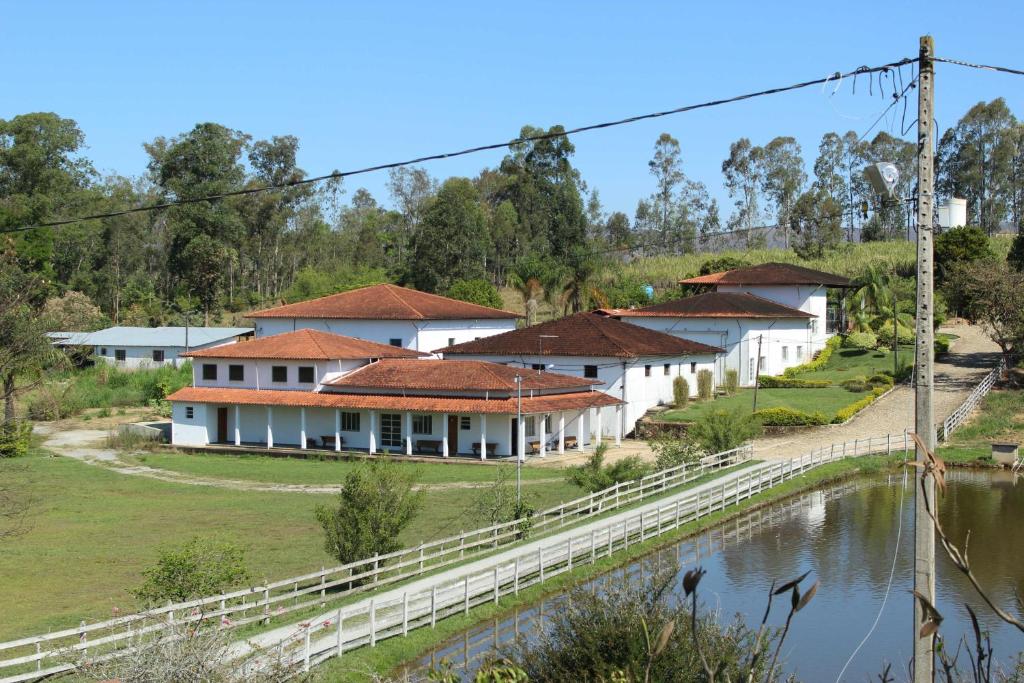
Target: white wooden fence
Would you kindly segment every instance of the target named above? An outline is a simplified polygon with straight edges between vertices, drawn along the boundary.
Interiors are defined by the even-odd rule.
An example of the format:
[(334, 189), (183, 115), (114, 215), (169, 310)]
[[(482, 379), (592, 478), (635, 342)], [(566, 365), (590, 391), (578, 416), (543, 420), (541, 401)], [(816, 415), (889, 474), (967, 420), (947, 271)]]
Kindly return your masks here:
[(300, 610), (322, 606), (329, 600), (376, 589), (443, 568), (528, 537), (536, 539), (579, 521), (648, 499), (712, 473), (747, 461), (752, 457), (752, 446), (748, 445), (706, 457), (698, 463), (673, 467), (584, 496), (536, 513), (531, 517), (480, 528), (383, 555), (232, 592), (168, 605), (137, 613), (48, 633), (0, 643), (0, 651), (11, 655), (0, 661), (0, 672), (29, 668), (16, 677), (0, 678), (0, 682), (26, 680), (71, 669), (68, 659), (77, 652), (108, 653), (129, 644), (142, 633), (159, 631), (165, 624), (217, 619), (223, 628), (233, 628)]
[(1005, 368), (1004, 362), (1001, 358), (998, 366), (991, 371), (974, 389), (964, 402), (959, 405), (944, 421), (937, 434), (937, 441), (947, 441), (950, 434), (966, 420), (974, 409), (989, 392), (998, 380)]

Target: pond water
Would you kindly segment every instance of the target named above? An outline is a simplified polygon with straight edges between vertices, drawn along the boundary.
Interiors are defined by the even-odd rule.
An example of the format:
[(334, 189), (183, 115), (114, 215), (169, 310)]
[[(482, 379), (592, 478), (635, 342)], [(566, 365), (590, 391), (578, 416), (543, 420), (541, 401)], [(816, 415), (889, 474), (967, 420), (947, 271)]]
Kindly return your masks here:
[[(681, 574), (698, 563), (708, 571), (699, 587), (705, 609), (717, 610), (723, 623), (737, 613), (754, 626), (763, 614), (767, 592), (774, 578), (781, 582), (812, 569), (805, 586), (820, 579), (817, 595), (805, 610), (796, 615), (784, 649), (787, 670), (805, 682), (836, 681), (842, 668), (882, 611), (876, 627), (842, 677), (844, 681), (876, 680), (884, 662), (891, 662), (899, 681), (905, 679), (912, 646), (913, 483), (898, 474), (857, 478), (801, 495), (750, 513), (596, 578), (587, 588), (600, 591), (604, 581), (637, 581), (659, 568), (678, 561), (677, 591), (682, 595)], [(949, 490), (940, 503), (940, 518), (951, 539), (960, 541), (970, 532), (969, 554), (975, 573), (1002, 607), (1014, 605), (1014, 590), (1024, 596), (1024, 479), (1005, 472), (954, 470), (948, 474)], [(566, 596), (558, 594), (476, 626), (409, 663), (409, 671), (420, 673), (445, 657), (469, 680), (485, 657), (501, 650), (516, 636), (529, 638)], [(1024, 636), (1001, 622), (985, 608), (965, 578), (955, 570), (938, 548), (937, 608), (946, 617), (941, 629), (949, 644), (971, 631), (965, 600), (979, 613), (983, 628), (990, 631), (996, 662), (1007, 662), (1024, 648)], [(784, 620), (785, 601), (774, 608), (772, 624)], [(885, 600), (891, 572), (894, 579)]]

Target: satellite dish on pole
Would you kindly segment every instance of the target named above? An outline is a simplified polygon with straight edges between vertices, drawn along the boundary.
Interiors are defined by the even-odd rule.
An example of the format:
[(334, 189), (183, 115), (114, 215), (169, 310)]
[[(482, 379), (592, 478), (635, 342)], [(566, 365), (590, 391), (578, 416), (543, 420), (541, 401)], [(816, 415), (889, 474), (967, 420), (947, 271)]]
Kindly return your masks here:
[(871, 165), (865, 168), (864, 175), (876, 193), (884, 198), (892, 199), (894, 196), (896, 185), (899, 179), (899, 171), (895, 164), (888, 162), (879, 162)]

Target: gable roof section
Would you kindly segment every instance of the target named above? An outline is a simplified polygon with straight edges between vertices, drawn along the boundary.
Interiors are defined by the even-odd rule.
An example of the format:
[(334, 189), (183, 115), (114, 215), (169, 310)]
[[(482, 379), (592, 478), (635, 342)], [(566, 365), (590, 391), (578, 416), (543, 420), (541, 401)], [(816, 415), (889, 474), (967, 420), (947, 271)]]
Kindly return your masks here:
[(402, 390), (478, 391), (516, 392), (515, 376), (521, 376), (523, 391), (551, 389), (588, 389), (601, 381), (548, 372), (539, 372), (485, 361), (467, 360), (382, 360), (325, 383), (325, 387)]
[(378, 284), (309, 300), (249, 313), (248, 318), (300, 318), (374, 320), (438, 320), (515, 319), (523, 317), (518, 314), (389, 284)]
[[(118, 347), (142, 346), (147, 347), (185, 347), (186, 327), (131, 327), (117, 326), (94, 332), (72, 334), (75, 335), (62, 343), (66, 345), (84, 345)], [(230, 341), (236, 337), (253, 333), (253, 328), (229, 327), (189, 327), (187, 334), (190, 348), (215, 343)]]
[(262, 337), (241, 343), (190, 352), (182, 355), (189, 357), (206, 358), (264, 359), (325, 360), (384, 358), (417, 358), (428, 354), (351, 337), (309, 329)]
[(679, 284), (772, 285), (821, 285), (829, 287), (850, 288), (855, 286), (852, 281), (845, 277), (791, 264), (773, 262), (680, 280)]
[(584, 312), (556, 320), (440, 349), (435, 352), (454, 355), (462, 354), (504, 356), (514, 355), (579, 356), (630, 358), (645, 356), (671, 356), (721, 353), (722, 349), (627, 323), (592, 312)]
[(621, 318), (642, 317), (717, 318), (815, 318), (813, 314), (789, 307), (749, 293), (721, 292), (709, 292), (636, 309), (621, 309), (605, 310), (607, 314)]

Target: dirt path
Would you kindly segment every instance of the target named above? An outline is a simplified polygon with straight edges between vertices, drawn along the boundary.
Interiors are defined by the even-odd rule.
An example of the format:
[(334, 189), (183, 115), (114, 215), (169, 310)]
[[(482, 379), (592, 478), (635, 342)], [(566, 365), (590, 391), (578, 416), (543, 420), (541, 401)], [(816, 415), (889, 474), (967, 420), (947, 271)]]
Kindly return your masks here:
[[(755, 441), (756, 458), (787, 458), (799, 455), (826, 444), (888, 433), (901, 434), (904, 429), (914, 429), (914, 390), (908, 386), (899, 386), (844, 424), (761, 438)], [(967, 396), (986, 374), (998, 364), (999, 349), (979, 326), (958, 324), (942, 328), (943, 332), (954, 334), (959, 338), (952, 341), (950, 352), (935, 362), (934, 413), (936, 424), (940, 424)]]
[[(103, 445), (108, 434), (106, 430), (88, 429), (72, 429), (59, 431), (48, 425), (37, 425), (35, 431), (45, 436), (43, 446), (59, 455), (75, 459), (85, 463), (106, 468), (123, 475), (138, 476), (167, 482), (247, 491), (316, 494), (332, 494), (340, 491), (341, 485), (287, 484), (199, 476), (124, 461), (119, 452)], [(416, 485), (414, 489), (432, 491), (459, 489), (477, 489), (491, 486), (491, 482), (452, 482), (446, 483)], [(560, 482), (562, 477), (526, 480), (525, 485)]]

